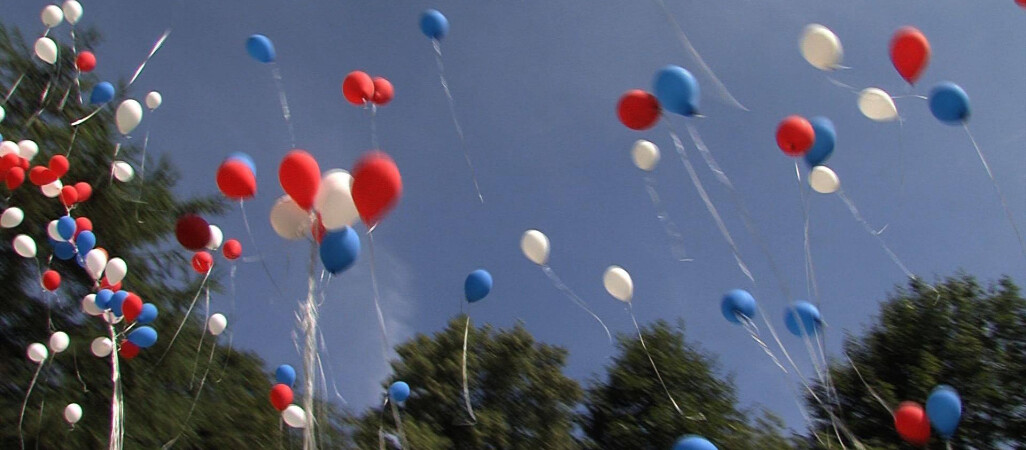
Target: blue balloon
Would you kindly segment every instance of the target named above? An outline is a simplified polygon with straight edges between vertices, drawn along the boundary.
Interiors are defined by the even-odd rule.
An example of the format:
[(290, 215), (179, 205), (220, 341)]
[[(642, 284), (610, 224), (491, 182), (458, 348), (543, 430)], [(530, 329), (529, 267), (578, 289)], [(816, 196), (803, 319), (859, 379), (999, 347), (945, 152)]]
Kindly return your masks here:
[(390, 385), (389, 390), (389, 396), (392, 401), (397, 402), (403, 402), (409, 397), (410, 393), (410, 389), (409, 385), (405, 382), (401, 381), (396, 381)]
[(69, 260), (74, 258), (76, 249), (74, 245), (68, 242), (53, 242), (54, 254), (58, 259), (63, 260)]
[(246, 42), (246, 50), (251, 57), (260, 62), (267, 63), (273, 62), (276, 58), (275, 50), (273, 44), (270, 39), (263, 35), (259, 34), (254, 34), (249, 37)]
[(83, 257), (96, 246), (96, 238), (93, 232), (88, 230), (84, 230), (75, 237), (75, 243), (79, 254)]
[(144, 325), (153, 322), (157, 318), (158, 314), (158, 308), (154, 305), (150, 303), (145, 303), (136, 319), (136, 323)]
[(467, 301), (471, 303), (478, 301), (486, 297), (490, 292), (493, 286), (493, 279), (489, 272), (483, 269), (479, 269), (470, 273), (465, 280), (465, 296)]
[(99, 83), (93, 87), (89, 100), (91, 104), (104, 104), (109, 102), (114, 99), (115, 91), (114, 86), (110, 83), (105, 81)]
[(74, 219), (67, 215), (61, 217), (58, 219), (56, 228), (58, 233), (63, 239), (68, 240), (72, 238), (76, 229), (76, 224)]
[(283, 364), (278, 367), (275, 372), (275, 378), (277, 383), (284, 384), (290, 387), (294, 385), (296, 377), (296, 371), (292, 366), (287, 364)]
[(247, 165), (255, 177), (257, 173), (255, 162), (250, 155), (242, 152), (234, 152), (229, 154), (226, 160), (236, 160), (241, 162)]
[(956, 125), (960, 124), (968, 120), (970, 113), (969, 99), (967, 94), (962, 88), (955, 84), (950, 82), (942, 82), (931, 89), (929, 96), (929, 106), (930, 110), (935, 117), (942, 122), (949, 124)]
[(834, 149), (836, 140), (836, 133), (832, 121), (825, 117), (818, 116), (809, 119), (814, 131), (814, 143), (810, 150), (805, 154), (804, 158), (809, 167), (814, 167), (823, 164), (831, 155)]
[(359, 237), (352, 228), (348, 226), (342, 229), (326, 232), (320, 245), (320, 257), (325, 268), (327, 270), (333, 274), (337, 274), (351, 267), (359, 255), (361, 247)]
[(680, 66), (668, 65), (658, 71), (653, 83), (654, 92), (663, 109), (684, 116), (692, 116), (697, 114), (700, 92), (698, 83), (694, 76), (688, 71)]
[(109, 306), (110, 310), (114, 315), (119, 317), (123, 315), (122, 307), (124, 301), (128, 295), (127, 291), (122, 290), (113, 294), (110, 301)]
[(446, 17), (439, 11), (432, 9), (428, 9), (421, 15), (420, 22), (420, 28), (423, 34), (431, 39), (440, 40), (448, 34), (449, 28), (449, 23)]
[(94, 302), (99, 309), (105, 310), (110, 308), (110, 303), (114, 294), (114, 292), (108, 289), (103, 289), (98, 291), (94, 300)]
[(962, 412), (962, 406), (960, 398), (956, 390), (950, 386), (944, 385), (940, 385), (933, 390), (927, 400), (926, 405), (926, 410), (930, 423), (944, 439), (950, 439), (955, 432), (960, 420)]
[(721, 302), (721, 312), (728, 321), (737, 324), (741, 323), (737, 316), (739, 314), (750, 319), (755, 316), (756, 306), (756, 302), (753, 296), (747, 291), (740, 289), (736, 289), (728, 292), (723, 298)]
[(158, 338), (156, 330), (148, 326), (142, 326), (128, 334), (128, 340), (141, 348), (147, 348), (155, 344)]
[(686, 435), (677, 441), (672, 450), (717, 450), (717, 447), (705, 438), (695, 435)]
[[(785, 310), (785, 323), (788, 330), (795, 336), (802, 337), (803, 334), (811, 337), (817, 334), (822, 321), (819, 310), (813, 304), (803, 301), (798, 301)], [(801, 328), (799, 328), (799, 319), (801, 323)]]

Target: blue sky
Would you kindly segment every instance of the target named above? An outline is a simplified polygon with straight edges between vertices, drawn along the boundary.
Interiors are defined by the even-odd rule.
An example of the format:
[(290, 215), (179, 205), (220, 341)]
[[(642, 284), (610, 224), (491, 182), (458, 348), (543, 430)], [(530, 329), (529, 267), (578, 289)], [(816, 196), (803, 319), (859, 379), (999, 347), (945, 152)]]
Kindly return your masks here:
[[(792, 161), (775, 148), (775, 124), (789, 114), (829, 116), (837, 127), (838, 145), (828, 164), (838, 172), (845, 189), (871, 223), (889, 226), (882, 236), (911, 270), (929, 280), (961, 269), (989, 280), (1006, 273), (1021, 283), (1026, 264), (991, 185), (962, 129), (935, 122), (922, 99), (895, 100), (905, 121), (902, 147), (897, 123), (875, 123), (858, 113), (855, 95), (834, 85), (801, 58), (797, 43), (804, 25), (820, 22), (835, 31), (845, 46), (844, 70), (832, 76), (857, 88), (878, 86), (896, 96), (910, 93), (887, 59), (890, 33), (906, 23), (921, 28), (932, 44), (933, 58), (913, 92), (924, 95), (935, 82), (953, 80), (969, 93), (973, 110), (970, 127), (988, 157), (1017, 222), (1024, 223), (1026, 192), (1022, 151), (1026, 146), (1026, 12), (1011, 0), (983, 2), (941, 1), (666, 1), (703, 57), (750, 113), (726, 105), (680, 44), (656, 2), (573, 1), (551, 2), (384, 1), (380, 2), (199, 2), (149, 1), (86, 2), (82, 24), (99, 27), (107, 39), (96, 51), (101, 78), (127, 79), (163, 30), (174, 31), (129, 94), (140, 100), (151, 88), (162, 92), (165, 104), (142, 122), (136, 140), (149, 128), (151, 152), (170, 154), (184, 173), (182, 193), (213, 194), (215, 167), (232, 151), (251, 153), (258, 166), (259, 195), (246, 205), (260, 248), (286, 296), (278, 299), (258, 263), (239, 266), (237, 310), (229, 325), (237, 346), (257, 351), (270, 364), (301, 364), (291, 342), (296, 306), (305, 293), (307, 244), (277, 238), (266, 219), (272, 203), (282, 193), (275, 173), (290, 144), (269, 68), (248, 58), (243, 45), (248, 34), (263, 33), (275, 42), (298, 145), (318, 158), (322, 169), (347, 168), (371, 145), (369, 114), (344, 101), (339, 88), (346, 73), (360, 69), (392, 80), (397, 98), (376, 115), (380, 146), (397, 160), (406, 188), (397, 209), (375, 230), (380, 286), (392, 341), (438, 330), (459, 311), (464, 276), (476, 268), (488, 268), (496, 280), (492, 295), (470, 308), (474, 322), (508, 326), (520, 320), (539, 340), (570, 349), (568, 374), (583, 381), (599, 374), (613, 352), (599, 326), (558, 292), (517, 247), (522, 231), (534, 227), (546, 233), (552, 242), (551, 266), (615, 331), (634, 333), (624, 306), (604, 292), (600, 280), (605, 267), (615, 263), (629, 270), (635, 282), (634, 309), (641, 321), (684, 319), (689, 339), (718, 356), (722, 371), (734, 374), (743, 405), (767, 407), (799, 430), (805, 426), (782, 375), (740, 327), (728, 324), (719, 313), (720, 295), (735, 287), (750, 288), (687, 177), (663, 125), (640, 134), (618, 124), (614, 104), (627, 89), (649, 89), (654, 72), (668, 63), (691, 69), (702, 86), (704, 119), (691, 119), (744, 198), (792, 292), (804, 296), (802, 216)], [(811, 200), (812, 246), (830, 354), (836, 355), (842, 337), (869, 322), (883, 296), (906, 278), (835, 197), (818, 195)], [(328, 344), (328, 373), (351, 408), (361, 409), (377, 399), (387, 368), (381, 356), (366, 251), (355, 267), (330, 284), (320, 321)], [(752, 291), (779, 329), (785, 300), (756, 241), (747, 232), (727, 193), (690, 149), (701, 176), (760, 285)], [(442, 46), (449, 81), (486, 202), (478, 204), (439, 82), (431, 44), (416, 27), (420, 12), (429, 7), (440, 9), (453, 25)], [(682, 230), (692, 262), (676, 262), (628, 150), (639, 137), (654, 141), (664, 152), (655, 176), (664, 205)], [(43, 32), (37, 17), (45, 2), (21, 1), (5, 6), (5, 22), (19, 25), (27, 37)], [(212, 221), (252, 253), (238, 210)], [(797, 359), (808, 361), (799, 339), (783, 337)], [(228, 311), (231, 302), (225, 296), (215, 299), (214, 309)], [(684, 120), (674, 116), (669, 122), (684, 135)], [(66, 42), (67, 24), (54, 31)]]

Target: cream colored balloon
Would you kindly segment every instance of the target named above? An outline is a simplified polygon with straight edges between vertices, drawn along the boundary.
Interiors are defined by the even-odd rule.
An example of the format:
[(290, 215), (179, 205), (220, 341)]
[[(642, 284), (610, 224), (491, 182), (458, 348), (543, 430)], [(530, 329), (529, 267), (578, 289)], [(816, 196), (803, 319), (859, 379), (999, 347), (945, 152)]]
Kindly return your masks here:
[(6, 114), (5, 110), (1, 105), (0, 108), (0, 122), (3, 122), (4, 119)]
[(147, 107), (149, 109), (152, 111), (158, 108), (162, 103), (162, 95), (157, 91), (152, 91), (147, 94), (144, 100)]
[(58, 179), (51, 183), (41, 186), (40, 189), (43, 195), (49, 198), (55, 198), (59, 196), (63, 187), (63, 183)]
[(97, 337), (90, 343), (91, 351), (94, 355), (94, 356), (102, 358), (110, 355), (113, 350), (113, 346), (112, 342), (109, 338), (105, 337)]
[(87, 272), (93, 280), (98, 280), (101, 276), (107, 264), (108, 260), (107, 254), (102, 249), (94, 248), (87, 253), (85, 259), (85, 267)]
[(35, 55), (43, 61), (51, 65), (52, 65), (56, 62), (58, 55), (58, 48), (55, 42), (50, 37), (41, 37), (35, 42), (34, 47)]
[(68, 0), (63, 3), (62, 8), (65, 20), (70, 24), (74, 26), (80, 19), (83, 14), (83, 8), (79, 2), (74, 0)]
[(550, 250), (550, 244), (546, 235), (539, 231), (533, 229), (525, 232), (522, 236), (520, 244), (522, 251), (529, 260), (539, 265), (546, 265), (549, 258)]
[(634, 164), (640, 169), (647, 171), (652, 171), (656, 166), (660, 159), (660, 149), (653, 143), (646, 140), (637, 140), (632, 147), (631, 153)]
[(23, 140), (18, 142), (18, 152), (21, 157), (27, 160), (31, 160), (38, 154), (39, 150), (39, 146), (35, 141), (31, 140)]
[(114, 285), (122, 281), (127, 274), (128, 269), (127, 264), (121, 257), (116, 257), (110, 259), (106, 264), (103, 272), (109, 284)]
[(217, 250), (221, 245), (223, 241), (223, 232), (218, 226), (210, 224), (209, 227), (211, 235), (210, 241), (207, 244), (206, 248), (210, 250)]
[(603, 275), (603, 284), (608, 293), (615, 298), (623, 302), (631, 302), (633, 295), (633, 282), (628, 272), (620, 266), (613, 265), (607, 268)]
[(270, 219), (272, 227), (279, 236), (286, 239), (293, 240), (300, 239), (309, 234), (312, 223), (310, 213), (301, 208), (287, 195), (279, 198), (271, 210), (270, 215)]
[(283, 419), (288, 426), (295, 428), (305, 428), (307, 424), (307, 417), (304, 410), (300, 407), (296, 405), (290, 405), (283, 411), (282, 415)]
[(64, 13), (61, 8), (55, 5), (48, 5), (41, 11), (41, 20), (47, 28), (53, 28), (59, 25), (64, 19)]
[(51, 220), (47, 226), (47, 233), (50, 238), (56, 241), (62, 242), (67, 240), (61, 237), (57, 226), (59, 221), (55, 220)]
[(81, 419), (82, 415), (82, 410), (81, 406), (76, 403), (71, 403), (66, 406), (63, 414), (65, 419), (69, 424), (74, 425)]
[(816, 166), (811, 171), (809, 175), (809, 183), (813, 190), (819, 193), (826, 194), (830, 194), (836, 192), (840, 187), (840, 182), (839, 178), (833, 170), (825, 166)]
[(351, 194), (351, 186), (353, 182), (353, 178), (347, 171), (336, 169), (328, 172), (324, 175), (314, 202), (314, 207), (320, 214), (322, 224), (328, 230), (338, 230), (356, 223), (360, 218)]
[(803, 58), (813, 66), (821, 70), (829, 71), (838, 68), (843, 57), (843, 48), (839, 39), (833, 32), (823, 25), (817, 24), (811, 24), (805, 27), (799, 43)]
[(115, 121), (118, 129), (121, 134), (126, 135), (130, 133), (138, 126), (142, 119), (143, 115), (143, 110), (139, 102), (133, 99), (126, 99), (117, 108), (115, 116)]
[(4, 228), (12, 228), (21, 224), (24, 218), (24, 211), (17, 207), (9, 207), (0, 214), (0, 225)]
[(875, 121), (882, 122), (892, 121), (898, 118), (898, 114), (895, 105), (891, 96), (881, 89), (872, 87), (865, 89), (859, 93), (858, 102), (858, 106), (860, 110), (866, 117)]
[(121, 182), (127, 182), (131, 181), (134, 177), (134, 168), (128, 163), (124, 161), (115, 161), (113, 164), (113, 171), (115, 179)]
[(227, 325), (227, 319), (222, 313), (216, 313), (211, 315), (207, 323), (207, 328), (211, 335), (218, 336), (226, 329)]
[(48, 354), (47, 348), (41, 343), (34, 343), (30, 344), (27, 350), (27, 355), (30, 360), (37, 364), (41, 363), (47, 358)]
[(3, 141), (0, 145), (0, 157), (10, 153), (20, 156), (20, 149), (15, 141)]
[(95, 304), (95, 294), (89, 294), (84, 296), (81, 302), (82, 311), (91, 316), (99, 316), (104, 312)]
[(13, 246), (17, 254), (25, 258), (33, 258), (36, 254), (37, 248), (35, 242), (31, 237), (24, 234), (19, 234), (13, 241)]
[(49, 341), (49, 347), (51, 351), (55, 354), (62, 352), (67, 349), (70, 343), (70, 338), (64, 331), (58, 331), (51, 334)]

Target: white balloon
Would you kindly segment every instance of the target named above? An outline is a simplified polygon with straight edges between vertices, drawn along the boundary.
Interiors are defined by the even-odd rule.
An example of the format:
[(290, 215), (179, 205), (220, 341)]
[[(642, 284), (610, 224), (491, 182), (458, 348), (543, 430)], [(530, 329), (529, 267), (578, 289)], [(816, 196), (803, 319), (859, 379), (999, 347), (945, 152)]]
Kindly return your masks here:
[(819, 24), (811, 24), (805, 27), (800, 43), (800, 50), (805, 60), (818, 69), (828, 71), (836, 69), (840, 64), (843, 57), (843, 48), (839, 38), (830, 30), (824, 26)]
[(62, 242), (66, 240), (60, 236), (57, 226), (58, 222), (57, 220), (53, 220), (48, 223), (47, 228), (47, 233), (50, 238), (56, 241)]
[(121, 134), (127, 135), (137, 127), (142, 120), (143, 110), (139, 102), (133, 99), (125, 99), (118, 107), (116, 111), (115, 120), (118, 129)]
[(41, 191), (43, 195), (49, 198), (54, 198), (60, 195), (61, 191), (63, 187), (63, 183), (58, 179), (51, 183), (41, 186)]
[(113, 164), (113, 168), (114, 176), (118, 181), (123, 182), (127, 182), (131, 181), (134, 177), (134, 170), (132, 166), (128, 163), (124, 161), (115, 161)]
[(45, 62), (52, 65), (56, 62), (58, 54), (58, 48), (55, 42), (50, 37), (41, 37), (35, 42), (34, 49), (36, 56)]
[(310, 231), (312, 223), (311, 218), (309, 213), (298, 206), (288, 195), (280, 197), (270, 211), (270, 219), (272, 227), (277, 234), (283, 238), (291, 240), (299, 239), (307, 235)]
[(3, 141), (0, 145), (0, 157), (10, 153), (13, 153), (20, 156), (20, 150), (16, 142), (10, 141)]
[(119, 316), (108, 310), (103, 313), (103, 317), (106, 322), (110, 324), (115, 324), (119, 323), (124, 319), (123, 315)]
[(4, 120), (5, 116), (6, 113), (4, 108), (1, 105), (0, 107), (0, 122), (2, 122)]
[(28, 346), (27, 353), (28, 358), (35, 363), (39, 364), (43, 362), (47, 358), (48, 354), (47, 348), (41, 343), (33, 343)]
[(83, 13), (83, 8), (79, 2), (74, 0), (68, 0), (63, 3), (62, 9), (65, 19), (69, 24), (74, 25), (79, 21)]
[(64, 418), (69, 424), (74, 425), (81, 419), (82, 415), (82, 408), (76, 403), (72, 403), (67, 405), (64, 411)]
[(307, 418), (304, 410), (300, 407), (296, 405), (290, 405), (283, 411), (282, 415), (283, 419), (288, 426), (295, 428), (305, 428), (307, 422)]
[(858, 104), (859, 109), (866, 117), (876, 121), (883, 122), (895, 120), (898, 116), (897, 110), (892, 98), (888, 93), (878, 88), (871, 87), (863, 90), (859, 93)]
[(21, 256), (25, 258), (31, 258), (35, 256), (37, 249), (35, 241), (31, 237), (24, 234), (19, 234), (13, 241), (13, 246), (16, 252)]
[(95, 294), (89, 294), (84, 296), (81, 302), (81, 306), (83, 311), (87, 314), (91, 316), (98, 316), (102, 314), (103, 310), (99, 309), (95, 302)]
[(107, 262), (104, 270), (104, 274), (109, 284), (113, 285), (123, 280), (126, 275), (128, 270), (127, 264), (121, 257), (116, 257), (111, 259)]
[(162, 101), (162, 96), (159, 92), (155, 91), (150, 91), (145, 98), (145, 103), (148, 109), (152, 111), (156, 109), (161, 105)]
[(217, 336), (223, 332), (227, 326), (227, 319), (223, 314), (219, 313), (215, 313), (208, 318), (207, 326), (208, 330), (212, 335)]
[(96, 356), (102, 358), (108, 356), (113, 350), (113, 345), (110, 339), (106, 337), (96, 337), (91, 343), (91, 352)]
[(59, 25), (64, 19), (64, 13), (61, 8), (55, 5), (48, 5), (41, 11), (41, 20), (47, 28), (53, 28)]
[(640, 169), (647, 171), (652, 171), (656, 166), (660, 159), (660, 149), (653, 143), (646, 140), (637, 140), (634, 144), (631, 151), (632, 158), (635, 165)]
[(49, 348), (54, 354), (62, 352), (67, 349), (70, 343), (70, 338), (65, 332), (61, 331), (57, 331), (50, 336), (49, 343)]
[(17, 207), (9, 207), (0, 214), (0, 225), (4, 228), (12, 228), (21, 224), (24, 218), (24, 211)]
[(94, 248), (87, 253), (85, 259), (85, 267), (87, 272), (94, 280), (98, 280), (101, 276), (107, 264), (108, 260), (107, 255), (104, 250)]
[(548, 238), (541, 232), (533, 229), (525, 232), (522, 236), (521, 243), (521, 249), (527, 258), (536, 264), (541, 265), (545, 265), (548, 261), (550, 250), (550, 246)]
[(39, 149), (38, 145), (35, 141), (31, 140), (22, 140), (17, 143), (19, 151), (18, 152), (21, 157), (31, 161), (38, 153)]
[(223, 232), (218, 226), (210, 224), (209, 227), (211, 235), (210, 241), (208, 242), (206, 247), (210, 250), (217, 250), (221, 245), (223, 241)]
[(603, 284), (608, 293), (617, 299), (623, 302), (631, 302), (633, 295), (633, 282), (628, 272), (620, 266), (613, 265), (607, 268), (603, 275)]
[(338, 230), (348, 226), (352, 226), (360, 218), (351, 194), (351, 186), (354, 179), (346, 170), (334, 169), (324, 175), (314, 202), (314, 207), (320, 213), (322, 225), (328, 230)]
[(833, 170), (825, 166), (816, 166), (811, 171), (809, 175), (809, 183), (813, 190), (819, 193), (826, 194), (830, 194), (836, 192), (840, 187), (840, 182), (839, 178)]

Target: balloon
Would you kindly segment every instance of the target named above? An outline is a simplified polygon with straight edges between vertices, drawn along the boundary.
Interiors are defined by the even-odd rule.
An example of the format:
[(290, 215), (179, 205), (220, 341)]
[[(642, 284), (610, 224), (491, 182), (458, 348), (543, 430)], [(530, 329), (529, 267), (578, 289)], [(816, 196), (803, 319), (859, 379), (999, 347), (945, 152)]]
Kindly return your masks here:
[(96, 356), (101, 358), (107, 356), (111, 353), (113, 349), (113, 345), (110, 339), (105, 337), (96, 337), (91, 343), (91, 352)]
[(326, 230), (337, 230), (354, 224), (359, 219), (359, 213), (353, 200), (351, 190), (353, 179), (349, 173), (343, 170), (333, 170), (326, 173), (321, 182), (319, 190), (314, 202), (314, 207), (320, 214), (320, 221)]
[(268, 63), (273, 62), (276, 58), (275, 50), (272, 42), (266, 36), (259, 34), (253, 34), (247, 38), (246, 45), (246, 49), (249, 56), (258, 61), (264, 63)]
[(739, 320), (738, 315), (744, 316), (746, 318), (751, 319), (755, 316), (756, 310), (756, 302), (753, 296), (747, 291), (740, 289), (734, 289), (725, 294), (721, 302), (721, 311), (723, 315), (730, 323), (741, 324), (741, 320)]
[[(93, 250), (96, 244), (96, 238), (93, 232), (88, 230), (80, 231), (75, 239), (76, 246), (79, 254), (87, 254), (92, 250)], [(104, 266), (99, 267), (101, 271), (106, 263), (106, 255), (104, 255)]]
[(55, 354), (60, 353), (66, 350), (70, 343), (70, 338), (64, 331), (58, 331), (51, 334), (49, 341), (49, 347), (51, 351)]
[(132, 322), (137, 320), (143, 309), (143, 303), (140, 297), (134, 294), (129, 294), (121, 304), (121, 311), (126, 320)]
[(969, 100), (968, 96), (962, 88), (955, 84), (950, 82), (942, 82), (931, 89), (929, 96), (929, 108), (934, 117), (947, 124), (958, 125), (968, 120), (970, 113)]
[(409, 397), (411, 391), (409, 386), (406, 382), (400, 381), (396, 381), (390, 385), (388, 392), (391, 400), (398, 403), (403, 402)]
[(5, 183), (9, 190), (13, 190), (20, 186), (24, 182), (25, 178), (25, 173), (23, 168), (19, 167), (15, 167), (10, 169), (7, 173), (4, 178)]
[(105, 81), (97, 84), (92, 89), (89, 100), (91, 104), (104, 104), (113, 100), (115, 93), (115, 89), (111, 83)]
[(48, 168), (53, 172), (56, 177), (61, 177), (65, 175), (69, 169), (69, 163), (66, 157), (62, 155), (55, 155), (50, 158), (48, 164)]
[(126, 276), (128, 268), (127, 267), (127, 263), (122, 258), (116, 257), (109, 260), (105, 266), (104, 273), (108, 282), (113, 284), (117, 284)]
[(532, 229), (525, 232), (522, 236), (520, 244), (522, 251), (528, 259), (538, 265), (546, 265), (549, 257), (550, 249), (549, 239), (540, 231)]
[(668, 65), (657, 72), (654, 82), (654, 93), (662, 107), (668, 111), (685, 116), (691, 116), (696, 115), (700, 96), (700, 90), (697, 81), (691, 73), (680, 66)]
[(36, 245), (34, 240), (30, 237), (24, 234), (20, 234), (13, 240), (12, 244), (17, 254), (25, 258), (33, 258), (36, 254)]
[[(0, 122), (2, 122), (5, 117), (5, 110), (1, 105), (0, 107)], [(0, 136), (1, 139), (3, 137), (1, 136)]]
[(282, 384), (275, 384), (270, 391), (270, 402), (277, 410), (282, 411), (289, 407), (293, 400), (293, 392), (289, 385)]
[(443, 39), (448, 34), (449, 28), (449, 23), (446, 17), (439, 11), (433, 9), (429, 9), (422, 13), (420, 20), (420, 28), (423, 34), (430, 39), (439, 40)]
[(375, 77), (372, 79), (373, 83), (374, 93), (370, 100), (378, 106), (383, 106), (389, 103), (394, 97), (394, 88), (390, 81), (382, 77)]
[(151, 91), (145, 97), (144, 101), (148, 109), (152, 111), (156, 109), (161, 105), (162, 101), (162, 95), (157, 91)]
[(270, 215), (270, 219), (272, 227), (277, 234), (283, 238), (291, 240), (299, 239), (305, 236), (310, 227), (311, 221), (310, 214), (299, 207), (288, 195), (279, 198), (271, 210)]
[(812, 146), (804, 156), (804, 158), (809, 167), (814, 167), (820, 165), (828, 159), (833, 152), (836, 140), (836, 134), (834, 126), (830, 119), (820, 116), (808, 119), (814, 130), (814, 142)]
[(918, 403), (905, 401), (901, 403), (898, 408), (894, 413), (894, 422), (896, 430), (903, 439), (914, 445), (923, 446), (928, 443), (930, 436), (930, 421), (922, 407)]
[(153, 322), (157, 318), (158, 314), (158, 310), (156, 306), (149, 303), (144, 303), (142, 307), (136, 318), (136, 322), (139, 324), (148, 324)]
[(283, 419), (288, 426), (295, 428), (305, 428), (307, 420), (306, 414), (302, 408), (296, 405), (290, 405), (283, 411), (282, 415)]
[(221, 245), (223, 241), (223, 233), (221, 229), (215, 225), (210, 225), (209, 228), (210, 228), (211, 238), (206, 247), (209, 250), (217, 250)]
[(251, 156), (243, 152), (234, 152), (229, 154), (226, 160), (236, 160), (240, 161), (244, 163), (249, 167), (251, 172), (255, 175), (257, 174), (257, 170), (255, 162)]
[(241, 256), (242, 250), (241, 244), (238, 240), (234, 239), (230, 239), (224, 243), (224, 246), (222, 250), (224, 257), (230, 260), (234, 260)]
[(120, 134), (127, 135), (136, 128), (142, 119), (143, 113), (142, 107), (139, 102), (133, 99), (126, 99), (117, 108), (115, 116), (115, 121)]
[(930, 423), (940, 436), (946, 440), (950, 439), (958, 427), (962, 412), (962, 405), (960, 397), (955, 389), (946, 385), (940, 385), (933, 390), (927, 400), (925, 409)]
[(653, 95), (641, 90), (635, 89), (627, 92), (621, 97), (617, 105), (617, 114), (622, 124), (631, 129), (636, 130), (645, 130), (654, 126), (658, 121), (661, 111), (659, 100)]
[(61, 281), (61, 277), (59, 273), (51, 269), (43, 273), (42, 280), (42, 286), (47, 290), (52, 292), (59, 288)]
[(296, 149), (289, 152), (282, 161), (279, 168), (279, 181), (284, 191), (294, 200), (296, 204), (304, 210), (308, 210), (312, 207), (314, 199), (319, 189), (320, 177), (320, 169), (317, 162), (310, 154), (303, 150)]
[(284, 384), (290, 387), (293, 386), (296, 378), (296, 374), (295, 369), (291, 366), (287, 364), (283, 364), (276, 368), (275, 374), (275, 378), (278, 383)]
[(815, 137), (815, 133), (813, 128), (809, 121), (802, 117), (797, 115), (791, 115), (782, 120), (778, 126), (776, 133), (776, 139), (778, 146), (786, 155), (794, 157), (803, 156), (812, 147)]
[(216, 313), (211, 315), (207, 323), (207, 329), (211, 335), (216, 336), (220, 335), (227, 327), (227, 319), (222, 313)]
[(40, 343), (33, 343), (28, 346), (27, 351), (27, 355), (30, 360), (35, 363), (38, 364), (42, 363), (48, 356), (48, 352), (46, 346)]
[(896, 107), (891, 96), (881, 89), (871, 87), (863, 90), (859, 93), (858, 102), (858, 106), (863, 115), (872, 120), (882, 122), (891, 121), (898, 118)]
[[(39, 146), (35, 141), (31, 140), (23, 140), (18, 142), (19, 155), (26, 160), (30, 160), (34, 158), (39, 150)], [(61, 175), (56, 175), (54, 179), (55, 179)]]
[(58, 54), (58, 48), (55, 42), (50, 37), (40, 37), (35, 43), (34, 47), (35, 55), (40, 59), (48, 64), (52, 65), (56, 62)]
[(131, 360), (139, 354), (140, 350), (140, 346), (132, 342), (128, 341), (123, 341), (118, 351), (120, 357), (126, 360)]
[(391, 157), (381, 151), (372, 151), (362, 156), (354, 165), (353, 176), (352, 197), (361, 219), (368, 227), (374, 227), (397, 203), (402, 192), (402, 180), (398, 169)]
[(717, 447), (705, 438), (695, 435), (687, 435), (678, 440), (674, 445), (673, 450), (717, 450)]
[(634, 143), (631, 151), (631, 155), (634, 163), (639, 169), (646, 171), (652, 171), (658, 163), (660, 159), (660, 152), (658, 147), (652, 142), (645, 140), (639, 140)]
[(833, 170), (825, 166), (816, 166), (811, 171), (808, 177), (809, 183), (813, 190), (822, 194), (830, 194), (836, 192), (840, 187), (840, 182), (839, 178)]
[(200, 274), (207, 274), (212, 269), (213, 263), (213, 257), (207, 251), (201, 251), (194, 254), (191, 261), (193, 269)]
[(209, 225), (206, 220), (195, 214), (186, 214), (178, 218), (175, 228), (176, 237), (179, 243), (185, 248), (189, 250), (197, 251), (205, 248), (211, 237)]
[(42, 11), (41, 16), (41, 20), (47, 28), (53, 28), (59, 25), (64, 19), (64, 14), (61, 8), (55, 5), (47, 5)]
[(227, 198), (234, 200), (243, 200), (251, 198), (257, 193), (257, 184), (254, 172), (250, 168), (245, 162), (237, 159), (225, 159), (218, 168), (216, 175), (216, 182), (219, 189)]
[(346, 227), (340, 230), (326, 232), (320, 246), (320, 258), (326, 270), (333, 274), (337, 274), (351, 267), (359, 255), (360, 251), (360, 242), (359, 237), (355, 231), (350, 227)]
[(120, 291), (122, 287), (122, 283), (120, 282), (113, 284), (109, 283), (106, 277), (104, 277), (99, 280), (100, 288), (103, 289), (108, 289), (113, 292)]
[(23, 210), (17, 207), (9, 207), (0, 214), (0, 225), (4, 228), (12, 228), (21, 224), (24, 218), (24, 214)]
[(129, 292), (121, 290), (123, 291), (115, 292), (112, 296), (109, 304), (110, 310), (114, 315), (119, 317), (123, 316), (123, 308), (125, 300), (129, 297)]
[(95, 302), (96, 294), (89, 294), (84, 296), (81, 302), (81, 306), (83, 311), (87, 314), (91, 316), (96, 316), (101, 315), (103, 311), (97, 306)]
[(819, 24), (811, 24), (805, 27), (800, 42), (800, 48), (803, 58), (811, 65), (821, 70), (830, 71), (838, 68), (843, 57), (843, 48), (839, 38), (830, 30), (824, 26)]
[(108, 289), (102, 289), (98, 291), (94, 298), (95, 303), (97, 307), (103, 310), (109, 309), (111, 300), (114, 294), (114, 292)]
[(373, 98), (375, 91), (375, 86), (371, 77), (366, 73), (362, 71), (352, 71), (344, 79), (342, 86), (342, 92), (347, 101), (358, 106), (362, 106)]
[(78, 194), (76, 189), (72, 186), (65, 186), (62, 187), (59, 195), (61, 203), (66, 207), (69, 208), (78, 202)]
[(45, 197), (54, 198), (59, 196), (63, 189), (63, 185), (59, 179), (48, 184), (45, 184), (39, 188)]
[(81, 419), (82, 415), (82, 408), (76, 403), (71, 403), (66, 406), (63, 414), (65, 419), (69, 424), (74, 425)]
[(158, 336), (156, 330), (148, 326), (142, 326), (129, 333), (128, 338), (129, 342), (133, 343), (141, 348), (147, 348), (156, 343)]
[(58, 220), (53, 220), (48, 223), (47, 229), (47, 233), (50, 239), (57, 241), (64, 241), (65, 239), (61, 235), (57, 227), (58, 223)]
[(75, 63), (76, 67), (79, 71), (84, 73), (88, 73), (94, 70), (96, 66), (97, 62), (95, 55), (91, 52), (87, 51), (81, 51), (76, 57)]
[(80, 3), (75, 0), (66, 0), (61, 7), (66, 21), (73, 26), (79, 21), (83, 13), (83, 9)]
[(628, 272), (620, 266), (613, 265), (607, 268), (603, 275), (603, 284), (608, 293), (615, 298), (623, 302), (630, 303), (633, 295), (633, 282)]
[(5, 140), (0, 143), (0, 156), (4, 156), (12, 153), (19, 157), (20, 154), (20, 150), (17, 144), (13, 141)]
[(59, 236), (64, 240), (69, 240), (74, 236), (76, 229), (76, 221), (69, 216), (63, 216), (56, 221), (56, 229)]
[(493, 279), (490, 273), (483, 269), (479, 269), (470, 273), (466, 278), (464, 286), (466, 300), (471, 303), (478, 301), (486, 297), (490, 292), (493, 286)]
[[(785, 324), (788, 330), (794, 335), (800, 337), (804, 335), (811, 337), (817, 334), (821, 325), (821, 316), (819, 310), (813, 305), (804, 301), (798, 301), (785, 309)], [(801, 328), (799, 328), (799, 319), (801, 322)]]
[(914, 84), (929, 63), (930, 53), (930, 45), (925, 36), (917, 28), (906, 26), (898, 29), (893, 36), (890, 45), (890, 55), (893, 64), (903, 79), (910, 84)]

